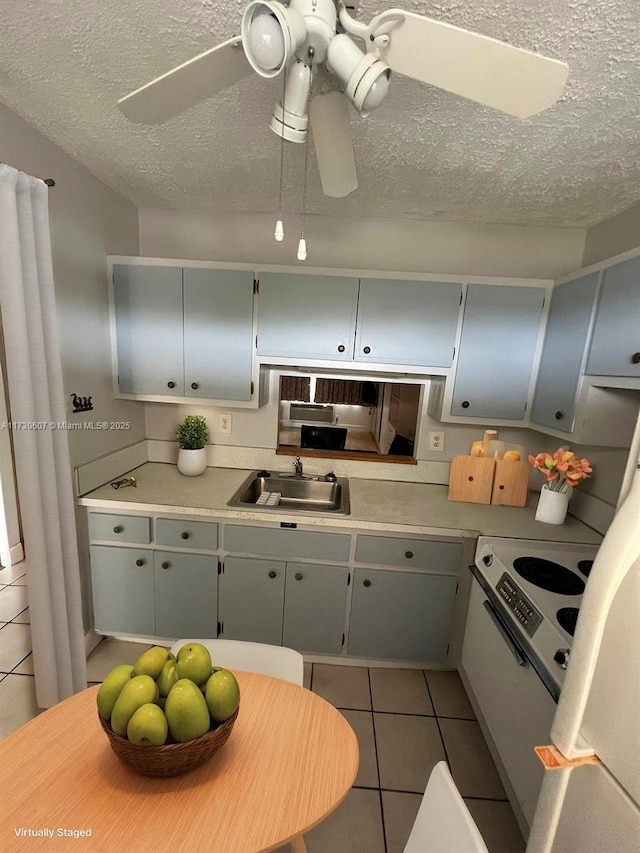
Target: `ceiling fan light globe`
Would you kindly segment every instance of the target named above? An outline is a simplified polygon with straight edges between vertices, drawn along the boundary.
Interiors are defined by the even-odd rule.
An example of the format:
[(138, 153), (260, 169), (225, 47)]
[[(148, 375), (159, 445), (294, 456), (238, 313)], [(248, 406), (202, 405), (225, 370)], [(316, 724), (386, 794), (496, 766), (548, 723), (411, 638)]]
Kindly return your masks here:
[(285, 56), (285, 42), (282, 29), (274, 16), (267, 14), (259, 14), (254, 17), (249, 27), (248, 34), (248, 40), (252, 56), (260, 67), (268, 71), (281, 66)]
[(360, 115), (365, 116), (380, 106), (387, 94), (389, 87), (390, 73), (389, 69), (383, 69), (368, 87), (368, 90), (362, 102), (362, 106), (360, 110)]
[(344, 83), (346, 95), (359, 112), (366, 115), (381, 104), (387, 94), (391, 69), (384, 61), (379, 59), (372, 53), (365, 54), (347, 35), (339, 34), (330, 42), (327, 58), (327, 67)]

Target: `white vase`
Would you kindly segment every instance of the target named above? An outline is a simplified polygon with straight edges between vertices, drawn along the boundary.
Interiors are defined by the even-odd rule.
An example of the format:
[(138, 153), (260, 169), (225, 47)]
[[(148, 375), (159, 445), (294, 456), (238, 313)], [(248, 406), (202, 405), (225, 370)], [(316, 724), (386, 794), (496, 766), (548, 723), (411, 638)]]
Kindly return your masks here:
[(177, 466), (180, 473), (186, 476), (197, 476), (202, 474), (206, 470), (207, 456), (206, 448), (196, 449), (187, 449), (179, 448)]
[(535, 516), (535, 520), (545, 523), (552, 524), (563, 524), (567, 513), (570, 495), (570, 491), (555, 491), (550, 489), (545, 483), (542, 487)]

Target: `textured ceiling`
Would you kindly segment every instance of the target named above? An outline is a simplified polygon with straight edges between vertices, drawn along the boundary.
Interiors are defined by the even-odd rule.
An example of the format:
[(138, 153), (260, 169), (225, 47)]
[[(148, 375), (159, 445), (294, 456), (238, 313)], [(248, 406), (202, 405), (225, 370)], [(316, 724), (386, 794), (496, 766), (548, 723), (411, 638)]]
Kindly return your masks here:
[[(352, 125), (360, 188), (344, 200), (323, 197), (314, 160), (310, 158), (307, 211), (337, 217), (363, 216), (588, 227), (640, 201), (640, 9), (638, 0), (402, 0), (362, 0), (357, 15), (363, 21), (394, 5), (567, 61), (570, 75), (564, 99), (542, 113), (523, 122), (396, 74), (385, 103), (366, 120), (352, 111)], [(130, 123), (115, 106), (118, 98), (187, 59), (238, 33), (245, 0), (49, 0), (45, 3), (3, 0), (0, 27), (0, 101), (23, 117), (110, 186), (139, 206), (179, 209), (211, 208), (222, 211), (271, 211), (277, 208), (280, 142), (267, 126), (282, 83), (253, 76), (160, 126), (146, 127)], [(288, 144), (285, 150), (283, 208), (300, 210), (304, 146)]]

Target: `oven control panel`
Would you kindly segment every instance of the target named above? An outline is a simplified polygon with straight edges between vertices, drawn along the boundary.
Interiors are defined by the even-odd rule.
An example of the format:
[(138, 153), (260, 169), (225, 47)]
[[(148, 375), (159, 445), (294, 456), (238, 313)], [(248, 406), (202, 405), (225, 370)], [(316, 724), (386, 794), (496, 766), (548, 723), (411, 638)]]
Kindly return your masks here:
[(542, 616), (528, 599), (508, 573), (504, 572), (501, 577), (496, 587), (497, 593), (514, 615), (528, 635), (532, 637), (542, 620)]

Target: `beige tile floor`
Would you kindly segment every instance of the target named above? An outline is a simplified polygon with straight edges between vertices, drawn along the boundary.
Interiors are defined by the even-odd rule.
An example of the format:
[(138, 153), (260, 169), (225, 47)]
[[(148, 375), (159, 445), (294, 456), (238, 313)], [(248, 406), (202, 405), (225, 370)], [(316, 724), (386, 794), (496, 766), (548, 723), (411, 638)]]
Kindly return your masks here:
[[(438, 760), (447, 759), (454, 779), (492, 853), (524, 853), (525, 845), (457, 672), (372, 668), (305, 663), (305, 685), (341, 710), (355, 731), (360, 745), (360, 768), (352, 790), (342, 805), (321, 824), (304, 836), (309, 853), (402, 853), (432, 767)], [(37, 714), (31, 656), (25, 578), (15, 569), (10, 576), (0, 574), (0, 735), (2, 738)], [(148, 645), (105, 639), (88, 658), (88, 683), (100, 682), (116, 664), (134, 662)], [(276, 853), (289, 853), (288, 846)]]

